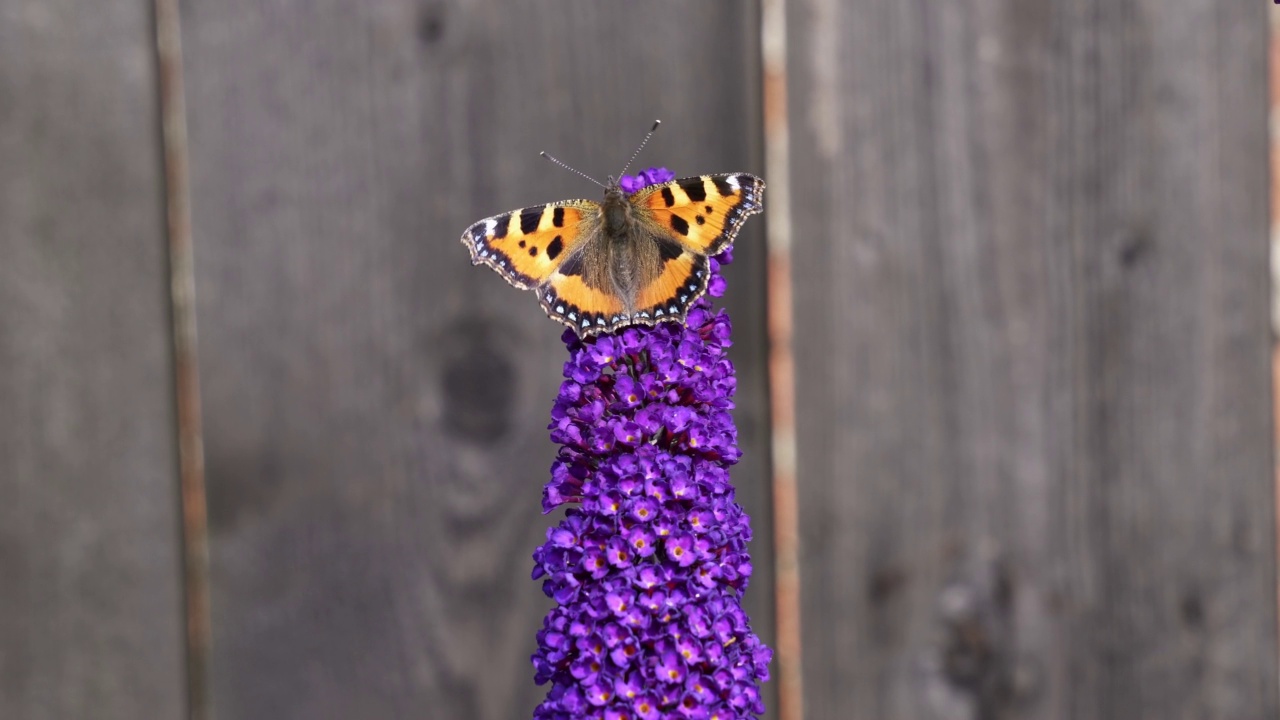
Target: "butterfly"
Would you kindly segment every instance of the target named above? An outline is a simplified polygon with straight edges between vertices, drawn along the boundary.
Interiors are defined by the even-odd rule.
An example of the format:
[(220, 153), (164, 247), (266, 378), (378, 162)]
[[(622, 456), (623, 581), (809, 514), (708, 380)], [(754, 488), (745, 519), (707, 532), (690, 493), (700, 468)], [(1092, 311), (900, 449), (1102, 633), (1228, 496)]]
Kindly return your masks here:
[[(518, 289), (534, 289), (547, 316), (569, 327), (584, 338), (630, 325), (653, 325), (666, 321), (684, 322), (691, 305), (705, 293), (710, 277), (708, 258), (728, 248), (748, 216), (761, 212), (764, 181), (747, 173), (726, 173), (688, 177), (645, 187), (628, 194), (611, 176), (605, 188), (603, 202), (580, 199), (548, 203), (492, 216), (470, 225), (460, 239), (470, 252), (473, 265), (487, 264)], [(655, 123), (640, 148), (659, 125)]]

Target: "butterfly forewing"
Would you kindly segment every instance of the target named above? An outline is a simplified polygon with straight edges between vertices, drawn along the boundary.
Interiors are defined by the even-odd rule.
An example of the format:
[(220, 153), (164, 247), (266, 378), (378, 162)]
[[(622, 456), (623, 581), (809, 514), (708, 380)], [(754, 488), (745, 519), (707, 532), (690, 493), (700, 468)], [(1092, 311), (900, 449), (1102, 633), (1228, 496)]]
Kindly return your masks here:
[(761, 211), (764, 182), (758, 177), (744, 173), (726, 173), (684, 178), (642, 189), (631, 198), (638, 208), (647, 211), (652, 222), (687, 248), (702, 255), (716, 255), (731, 243), (747, 217)]
[(546, 282), (562, 263), (581, 249), (582, 244), (590, 238), (599, 221), (599, 204), (589, 200), (571, 200), (530, 207), (491, 217), (475, 223), (463, 233), (462, 242), (470, 250), (473, 264), (484, 263), (495, 269), (511, 284), (521, 289), (528, 289)]

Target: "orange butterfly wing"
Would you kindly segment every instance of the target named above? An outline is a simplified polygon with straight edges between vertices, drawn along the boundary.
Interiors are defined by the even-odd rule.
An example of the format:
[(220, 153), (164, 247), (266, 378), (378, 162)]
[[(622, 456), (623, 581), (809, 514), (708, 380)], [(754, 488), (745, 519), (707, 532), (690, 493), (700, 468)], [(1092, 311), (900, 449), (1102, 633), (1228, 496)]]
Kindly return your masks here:
[(588, 200), (570, 200), (525, 208), (484, 219), (473, 224), (462, 234), (461, 242), (469, 248), (473, 264), (485, 264), (490, 266), (512, 285), (521, 289), (527, 289), (546, 283), (558, 267), (576, 252), (593, 233), (599, 223), (600, 205)]
[(633, 322), (653, 324), (667, 320), (683, 321), (690, 306), (705, 293), (709, 277), (707, 257), (720, 253), (733, 242), (746, 218), (761, 211), (764, 183), (760, 178), (744, 173), (726, 173), (685, 178), (644, 188), (630, 198), (640, 213), (640, 220), (652, 234), (678, 243), (679, 251), (664, 252), (662, 270), (638, 294)]
[(549, 316), (583, 334), (597, 334), (621, 319), (622, 302), (616, 295), (587, 285), (583, 280), (581, 251), (599, 231), (601, 210), (599, 204), (588, 200), (570, 200), (525, 208), (484, 219), (475, 223), (463, 233), (462, 242), (470, 250), (473, 264), (486, 264), (495, 270), (512, 285), (521, 289), (536, 288), (540, 303)]
[(637, 311), (633, 316), (632, 322), (650, 325), (669, 320), (683, 321), (690, 306), (705, 293), (708, 281), (708, 261), (706, 256), (685, 250), (677, 256), (666, 259), (658, 276), (639, 292), (636, 302)]
[(761, 212), (764, 183), (760, 178), (746, 173), (726, 173), (685, 178), (644, 188), (632, 196), (632, 202), (647, 214), (652, 223), (689, 250), (701, 255), (716, 255), (731, 244), (748, 216)]
[(575, 257), (551, 275), (547, 283), (538, 289), (539, 301), (548, 316), (574, 329), (580, 336), (585, 337), (614, 329), (627, 321), (622, 300), (614, 293), (592, 287), (585, 282), (581, 273), (580, 258)]

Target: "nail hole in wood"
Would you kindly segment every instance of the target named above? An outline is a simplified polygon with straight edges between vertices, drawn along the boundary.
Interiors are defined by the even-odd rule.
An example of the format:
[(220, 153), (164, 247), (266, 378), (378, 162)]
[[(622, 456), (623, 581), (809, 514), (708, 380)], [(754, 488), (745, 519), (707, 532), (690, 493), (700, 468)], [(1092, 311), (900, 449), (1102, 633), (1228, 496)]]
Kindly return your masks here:
[(1122, 266), (1126, 268), (1132, 268), (1144, 258), (1149, 252), (1152, 244), (1148, 233), (1143, 229), (1139, 228), (1126, 240), (1120, 249), (1119, 258)]
[(1192, 592), (1185, 595), (1181, 601), (1180, 612), (1183, 621), (1186, 626), (1194, 629), (1202, 627), (1204, 620), (1204, 609), (1203, 604), (1198, 594)]
[(437, 5), (431, 5), (424, 8), (419, 17), (418, 26), (418, 36), (421, 42), (426, 45), (433, 45), (437, 43), (444, 37), (445, 25), (442, 8)]
[(883, 567), (875, 570), (870, 576), (867, 587), (868, 598), (873, 605), (883, 605), (890, 601), (906, 583), (907, 579), (906, 573), (896, 567)]

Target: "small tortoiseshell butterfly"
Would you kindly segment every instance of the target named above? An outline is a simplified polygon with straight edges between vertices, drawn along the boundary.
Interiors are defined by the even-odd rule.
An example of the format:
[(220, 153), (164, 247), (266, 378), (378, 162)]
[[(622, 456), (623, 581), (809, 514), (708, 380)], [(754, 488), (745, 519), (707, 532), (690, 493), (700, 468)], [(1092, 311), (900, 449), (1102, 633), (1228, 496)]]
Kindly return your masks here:
[[(728, 248), (748, 216), (761, 212), (764, 181), (747, 173), (728, 173), (685, 178), (649, 186), (628, 195), (611, 176), (608, 180), (602, 204), (585, 199), (560, 201), (521, 209), (481, 220), (468, 228), (460, 239), (469, 248), (473, 264), (488, 264), (515, 288), (535, 290), (546, 314), (586, 337), (634, 324), (653, 325), (665, 321), (684, 322), (689, 307), (706, 291), (709, 278), (707, 258)], [(656, 122), (640, 149), (658, 126)]]

